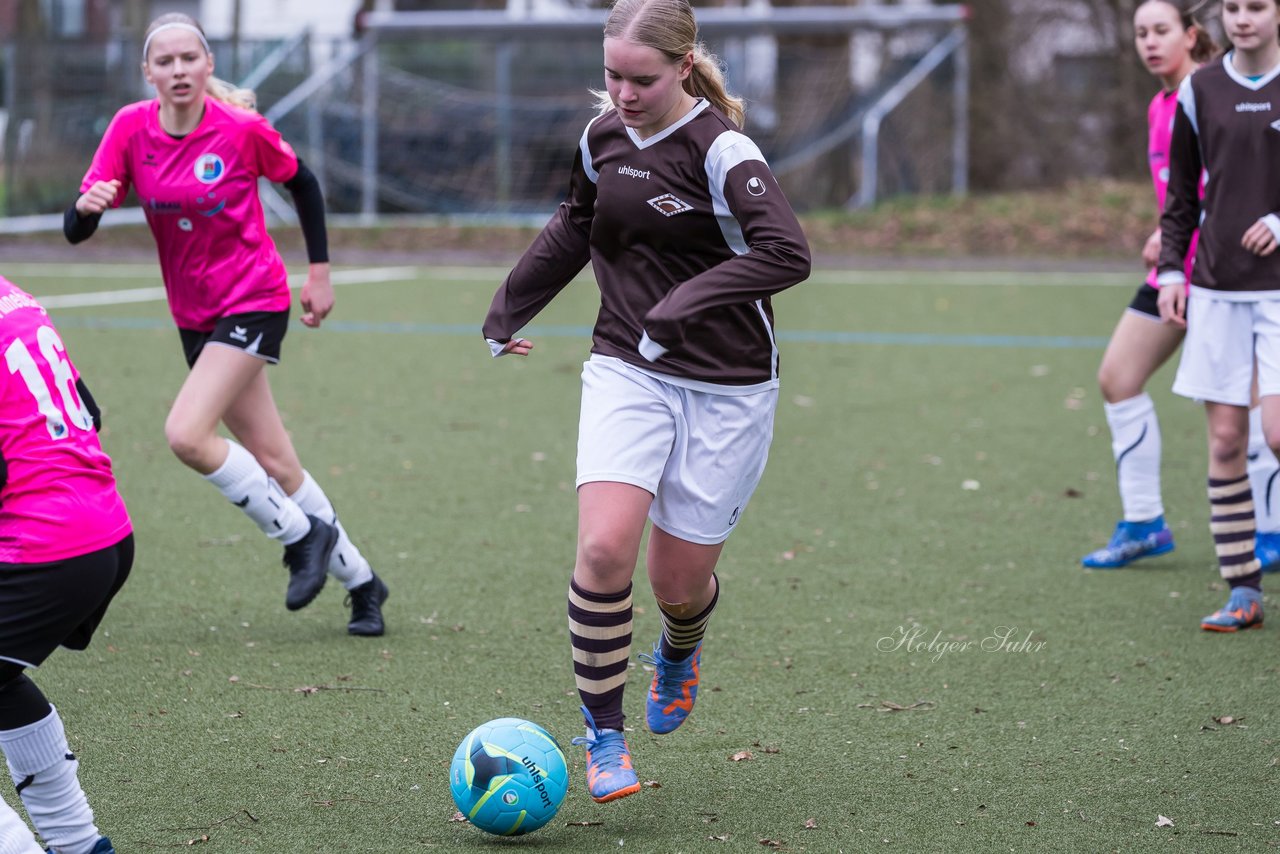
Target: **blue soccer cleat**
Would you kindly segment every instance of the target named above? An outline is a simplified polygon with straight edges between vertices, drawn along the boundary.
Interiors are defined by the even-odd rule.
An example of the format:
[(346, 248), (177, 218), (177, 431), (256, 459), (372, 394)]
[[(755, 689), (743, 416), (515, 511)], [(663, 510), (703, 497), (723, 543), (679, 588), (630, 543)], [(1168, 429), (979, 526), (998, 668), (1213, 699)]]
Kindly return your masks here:
[(617, 730), (598, 730), (588, 709), (584, 705), (581, 709), (584, 715), (588, 731), (586, 736), (573, 738), (571, 744), (586, 746), (587, 770), (586, 774), (589, 794), (597, 803), (606, 803), (639, 792), (641, 787), (637, 776), (632, 766), (630, 752), (623, 733)]
[(1260, 563), (1262, 572), (1267, 573), (1280, 571), (1280, 532), (1257, 532), (1255, 540), (1255, 555)]
[[(93, 848), (89, 849), (88, 854), (117, 854), (109, 838), (103, 836), (98, 839)], [(46, 849), (47, 854), (54, 854), (53, 848)]]
[(1162, 515), (1145, 522), (1130, 522), (1122, 520), (1118, 523), (1111, 539), (1106, 546), (1087, 555), (1081, 560), (1084, 568), (1121, 568), (1138, 559), (1160, 555), (1173, 551), (1175, 546), (1171, 532), (1167, 526)]
[(1231, 632), (1262, 626), (1263, 620), (1262, 595), (1260, 591), (1247, 587), (1237, 587), (1232, 590), (1227, 605), (1202, 620), (1201, 628), (1208, 631)]
[(646, 720), (649, 730), (656, 734), (664, 734), (672, 732), (682, 724), (691, 712), (696, 700), (700, 679), (700, 657), (703, 646), (699, 643), (692, 655), (681, 661), (670, 661), (662, 656), (659, 643), (654, 645), (652, 654), (641, 653), (638, 657), (642, 662), (653, 665), (656, 669), (646, 700)]

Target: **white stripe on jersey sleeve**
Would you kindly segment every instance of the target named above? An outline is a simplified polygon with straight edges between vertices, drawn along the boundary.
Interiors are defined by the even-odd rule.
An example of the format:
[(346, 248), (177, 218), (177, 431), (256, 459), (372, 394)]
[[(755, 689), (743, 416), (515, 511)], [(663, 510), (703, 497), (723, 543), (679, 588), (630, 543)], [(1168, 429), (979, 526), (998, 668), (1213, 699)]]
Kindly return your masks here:
[(724, 192), (728, 172), (741, 163), (752, 160), (767, 162), (756, 145), (748, 136), (739, 132), (727, 130), (718, 136), (709, 148), (704, 165), (713, 203), (713, 212), (716, 217), (727, 244), (737, 255), (746, 254), (749, 250), (739, 224), (729, 210)]
[(1195, 106), (1195, 95), (1191, 85), (1191, 75), (1189, 74), (1180, 82), (1177, 98), (1180, 106), (1190, 121), (1194, 131), (1199, 137), (1198, 121)]
[(588, 144), (588, 135), (594, 123), (607, 114), (603, 113), (593, 118), (586, 126), (580, 139), (579, 145), (582, 158), (584, 171), (589, 180), (594, 184), (598, 184), (599, 172), (593, 167), (592, 156)]

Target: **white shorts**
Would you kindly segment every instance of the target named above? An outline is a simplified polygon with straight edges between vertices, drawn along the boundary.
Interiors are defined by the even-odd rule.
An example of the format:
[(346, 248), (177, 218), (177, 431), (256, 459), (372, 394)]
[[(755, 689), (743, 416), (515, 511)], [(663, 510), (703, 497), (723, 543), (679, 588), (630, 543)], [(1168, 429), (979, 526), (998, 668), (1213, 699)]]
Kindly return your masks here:
[(584, 363), (577, 463), (577, 485), (600, 481), (628, 483), (654, 494), (648, 517), (655, 526), (683, 540), (701, 544), (722, 543), (733, 530), (763, 474), (771, 441), (778, 394), (776, 387), (745, 395), (716, 394), (671, 384), (617, 359), (597, 356)]
[(1280, 395), (1280, 301), (1268, 292), (1261, 298), (1250, 292), (1250, 298), (1224, 298), (1220, 292), (1192, 286), (1187, 304), (1187, 332), (1173, 388), (1174, 393), (1201, 401), (1248, 407), (1251, 402), (1251, 390), (1256, 356), (1260, 396)]

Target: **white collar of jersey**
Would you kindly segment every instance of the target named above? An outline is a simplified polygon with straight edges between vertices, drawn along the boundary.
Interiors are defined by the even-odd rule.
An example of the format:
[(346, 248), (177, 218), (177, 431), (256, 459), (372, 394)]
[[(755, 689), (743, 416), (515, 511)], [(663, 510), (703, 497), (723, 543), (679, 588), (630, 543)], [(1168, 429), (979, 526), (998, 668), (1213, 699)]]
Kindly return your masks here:
[(711, 104), (704, 98), (699, 98), (693, 108), (686, 114), (658, 133), (646, 139), (641, 139), (633, 128), (627, 127), (627, 132), (634, 144), (641, 149), (649, 147), (668, 137), (693, 119)]
[(1236, 69), (1233, 61), (1236, 51), (1232, 50), (1223, 57), (1223, 66), (1228, 76), (1241, 85), (1253, 91), (1258, 91), (1271, 82), (1280, 74), (1280, 64), (1273, 68), (1257, 80), (1253, 80), (1242, 74)]

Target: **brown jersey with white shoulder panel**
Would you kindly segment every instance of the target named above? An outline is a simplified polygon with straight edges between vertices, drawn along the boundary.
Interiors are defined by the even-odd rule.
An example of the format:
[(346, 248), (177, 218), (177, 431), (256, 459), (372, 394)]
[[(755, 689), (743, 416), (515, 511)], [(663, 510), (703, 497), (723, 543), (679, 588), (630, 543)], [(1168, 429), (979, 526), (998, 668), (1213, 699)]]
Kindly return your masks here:
[[(1190, 283), (1202, 288), (1233, 292), (1280, 290), (1280, 251), (1264, 257), (1253, 254), (1240, 244), (1245, 231), (1261, 218), (1280, 236), (1280, 85), (1280, 66), (1255, 81), (1239, 73), (1231, 63), (1232, 52), (1186, 76), (1180, 86), (1170, 151), (1168, 192), (1161, 221), (1162, 247), (1158, 266), (1160, 284), (1176, 284), (1184, 280), (1183, 263), (1196, 227), (1201, 229)], [(1206, 176), (1203, 201), (1199, 199), (1202, 172)]]
[(778, 364), (770, 296), (807, 278), (811, 266), (808, 246), (799, 222), (756, 145), (709, 103), (701, 99), (693, 110), (660, 133), (643, 140), (611, 110), (595, 118), (583, 133), (573, 167), (569, 195), (497, 291), (483, 326), (485, 338), (506, 343), (546, 305), (590, 261), (600, 289), (601, 306), (593, 334), (592, 353), (615, 357), (659, 373), (715, 384), (748, 385), (777, 380)]

